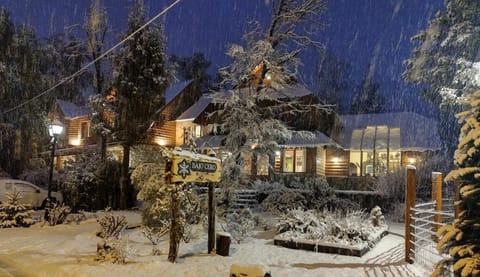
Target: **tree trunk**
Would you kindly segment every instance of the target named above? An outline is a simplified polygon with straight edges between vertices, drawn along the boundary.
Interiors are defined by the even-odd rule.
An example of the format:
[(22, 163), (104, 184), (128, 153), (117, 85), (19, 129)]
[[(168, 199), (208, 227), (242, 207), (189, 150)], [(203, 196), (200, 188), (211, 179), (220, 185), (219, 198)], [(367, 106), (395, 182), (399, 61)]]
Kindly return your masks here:
[[(171, 193), (171, 221), (170, 232), (169, 251), (168, 260), (173, 263), (175, 262), (178, 255), (178, 251), (179, 247), (180, 239), (182, 235), (178, 221), (180, 217), (180, 202), (177, 195), (176, 190)], [(176, 184), (168, 184), (167, 185), (173, 186)]]
[(127, 208), (127, 194), (126, 196), (127, 189), (127, 185), (129, 177), (129, 165), (130, 149), (130, 145), (123, 145), (123, 158), (121, 170), (120, 185), (120, 191), (119, 208), (123, 210)]
[(106, 179), (107, 173), (106, 158), (107, 142), (107, 138), (105, 135), (101, 135), (100, 142), (100, 147), (101, 159), (103, 168), (101, 172), (100, 182), (98, 184), (97, 182), (96, 193), (96, 209), (98, 210), (103, 209), (108, 202), (108, 199), (106, 187), (107, 180)]

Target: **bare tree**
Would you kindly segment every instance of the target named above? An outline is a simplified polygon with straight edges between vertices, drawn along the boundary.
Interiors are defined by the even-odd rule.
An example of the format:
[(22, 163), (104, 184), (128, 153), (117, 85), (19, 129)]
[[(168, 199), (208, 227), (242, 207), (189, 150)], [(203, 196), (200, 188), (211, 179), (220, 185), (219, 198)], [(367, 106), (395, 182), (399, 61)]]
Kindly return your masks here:
[[(105, 9), (102, 4), (102, 0), (92, 0), (88, 13), (85, 19), (84, 28), (87, 35), (87, 41), (88, 49), (90, 53), (92, 60), (96, 60), (102, 53), (103, 48), (105, 44), (105, 40), (108, 29), (107, 13)], [(94, 62), (95, 74), (94, 85), (96, 89), (96, 93), (100, 95), (103, 91), (104, 79), (104, 75), (102, 71), (102, 60), (98, 60)]]

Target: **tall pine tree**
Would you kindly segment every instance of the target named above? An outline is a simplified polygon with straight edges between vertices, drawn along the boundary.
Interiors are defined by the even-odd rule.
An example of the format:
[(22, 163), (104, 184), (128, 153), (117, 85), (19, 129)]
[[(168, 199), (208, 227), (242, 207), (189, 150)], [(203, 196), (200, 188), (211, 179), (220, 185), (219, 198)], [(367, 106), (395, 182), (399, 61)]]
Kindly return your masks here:
[(431, 20), (428, 27), (411, 39), (419, 43), (414, 50), (411, 58), (406, 61), (406, 69), (403, 75), (407, 81), (426, 86), (424, 91), (424, 97), (440, 105), (455, 101), (479, 89), (480, 85), (480, 40), (480, 2), (475, 0), (446, 0), (446, 10), (437, 12), (435, 18)]
[[(127, 208), (127, 185), (129, 177), (129, 170), (130, 150), (132, 146), (138, 143), (144, 138), (156, 112), (165, 104), (164, 93), (169, 84), (171, 77), (169, 71), (166, 67), (165, 43), (161, 25), (151, 24), (135, 34), (124, 44), (115, 58), (114, 86), (117, 91), (117, 114), (114, 135), (121, 143), (123, 147), (123, 156), (120, 186), (120, 208)], [(131, 34), (146, 23), (144, 5), (142, 0), (136, 0), (128, 19), (128, 34)]]
[(437, 246), (438, 250), (449, 254), (452, 258), (452, 260), (442, 262), (438, 264), (433, 276), (440, 276), (450, 263), (453, 263), (454, 272), (459, 276), (465, 277), (470, 276), (480, 276), (480, 167), (480, 91), (472, 94), (468, 98), (468, 102), (470, 109), (458, 114), (457, 117), (463, 124), (459, 139), (458, 148), (455, 153), (455, 162), (457, 169), (451, 171), (445, 180), (455, 180), (459, 185), (460, 197), (458, 218), (456, 218), (453, 225), (447, 225), (440, 228), (438, 232), (440, 239)]

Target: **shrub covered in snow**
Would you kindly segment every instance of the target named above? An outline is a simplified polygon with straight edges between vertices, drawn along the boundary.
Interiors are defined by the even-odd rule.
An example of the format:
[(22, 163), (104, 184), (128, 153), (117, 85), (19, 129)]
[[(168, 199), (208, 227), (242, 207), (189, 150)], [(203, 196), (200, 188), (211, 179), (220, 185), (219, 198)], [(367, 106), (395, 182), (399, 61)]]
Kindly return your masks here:
[(230, 233), (232, 237), (237, 243), (241, 243), (244, 239), (250, 236), (253, 232), (255, 228), (257, 220), (250, 210), (251, 209), (241, 209), (243, 210), (230, 212), (225, 214), (225, 219), (226, 223), (223, 227), (224, 231)]
[(376, 206), (371, 210), (370, 215), (370, 219), (372, 223), (372, 225), (376, 227), (384, 224), (385, 223), (384, 221), (385, 219), (381, 209), (379, 206)]
[(55, 225), (64, 223), (66, 220), (68, 215), (71, 211), (70, 207), (63, 204), (59, 205), (55, 204), (54, 202), (53, 207), (49, 208), (46, 208), (45, 213), (47, 214), (46, 218), (50, 226), (55, 226)]
[(337, 243), (345, 245), (365, 245), (372, 246), (375, 242), (376, 234), (386, 229), (386, 225), (382, 224), (374, 226), (367, 213), (361, 211), (343, 212), (335, 212), (325, 209), (321, 211), (313, 210), (293, 209), (284, 214), (277, 225), (277, 232), (280, 238), (287, 239), (298, 239), (311, 240), (317, 242), (328, 242)]
[(200, 221), (200, 205), (198, 197), (189, 184), (181, 183), (168, 184), (165, 179), (164, 170), (158, 163), (145, 163), (137, 167), (132, 173), (131, 178), (133, 183), (139, 190), (138, 199), (144, 202), (143, 224), (157, 232), (162, 233), (169, 230), (170, 238), (170, 248), (169, 259), (172, 263), (176, 260), (179, 244), (181, 240), (188, 242), (190, 238), (190, 224), (197, 223)]
[(128, 248), (128, 241), (121, 241), (121, 233), (126, 226), (127, 222), (125, 216), (115, 216), (112, 212), (107, 210), (105, 214), (97, 220), (101, 227), (100, 230), (98, 230), (96, 235), (102, 239), (97, 243), (97, 254), (94, 260), (101, 261), (106, 261), (114, 263), (125, 263), (125, 259), (127, 258), (129, 252), (127, 248)]
[(152, 251), (152, 255), (157, 256), (157, 255), (161, 255), (161, 251), (158, 247), (160, 242), (161, 242), (162, 238), (167, 232), (169, 230), (163, 230), (163, 232), (160, 232), (154, 229), (147, 226), (145, 226), (142, 230), (142, 232), (147, 239), (151, 242), (153, 246)]
[(297, 208), (308, 209), (320, 209), (332, 207), (348, 210), (358, 206), (345, 199), (340, 199), (336, 197), (334, 189), (327, 182), (326, 178), (322, 176), (308, 177), (301, 177), (297, 176), (291, 177), (286, 176), (275, 181), (266, 181), (258, 180), (254, 182), (254, 186), (260, 195), (261, 207), (266, 211), (277, 213), (283, 213), (289, 210)]
[(21, 227), (28, 227), (34, 224), (34, 222), (31, 216), (33, 212), (29, 204), (21, 204), (22, 197), (18, 191), (15, 190), (11, 193), (6, 193), (7, 199), (5, 202), (0, 204), (0, 228)]

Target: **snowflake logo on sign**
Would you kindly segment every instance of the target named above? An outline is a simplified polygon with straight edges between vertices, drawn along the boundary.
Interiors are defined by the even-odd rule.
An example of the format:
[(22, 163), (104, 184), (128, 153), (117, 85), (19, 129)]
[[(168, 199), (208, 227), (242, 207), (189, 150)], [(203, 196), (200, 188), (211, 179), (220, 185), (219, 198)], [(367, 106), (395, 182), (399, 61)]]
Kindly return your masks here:
[(182, 162), (178, 163), (178, 167), (179, 167), (177, 174), (181, 176), (182, 176), (183, 179), (185, 179), (187, 175), (190, 175), (190, 166), (185, 159)]

